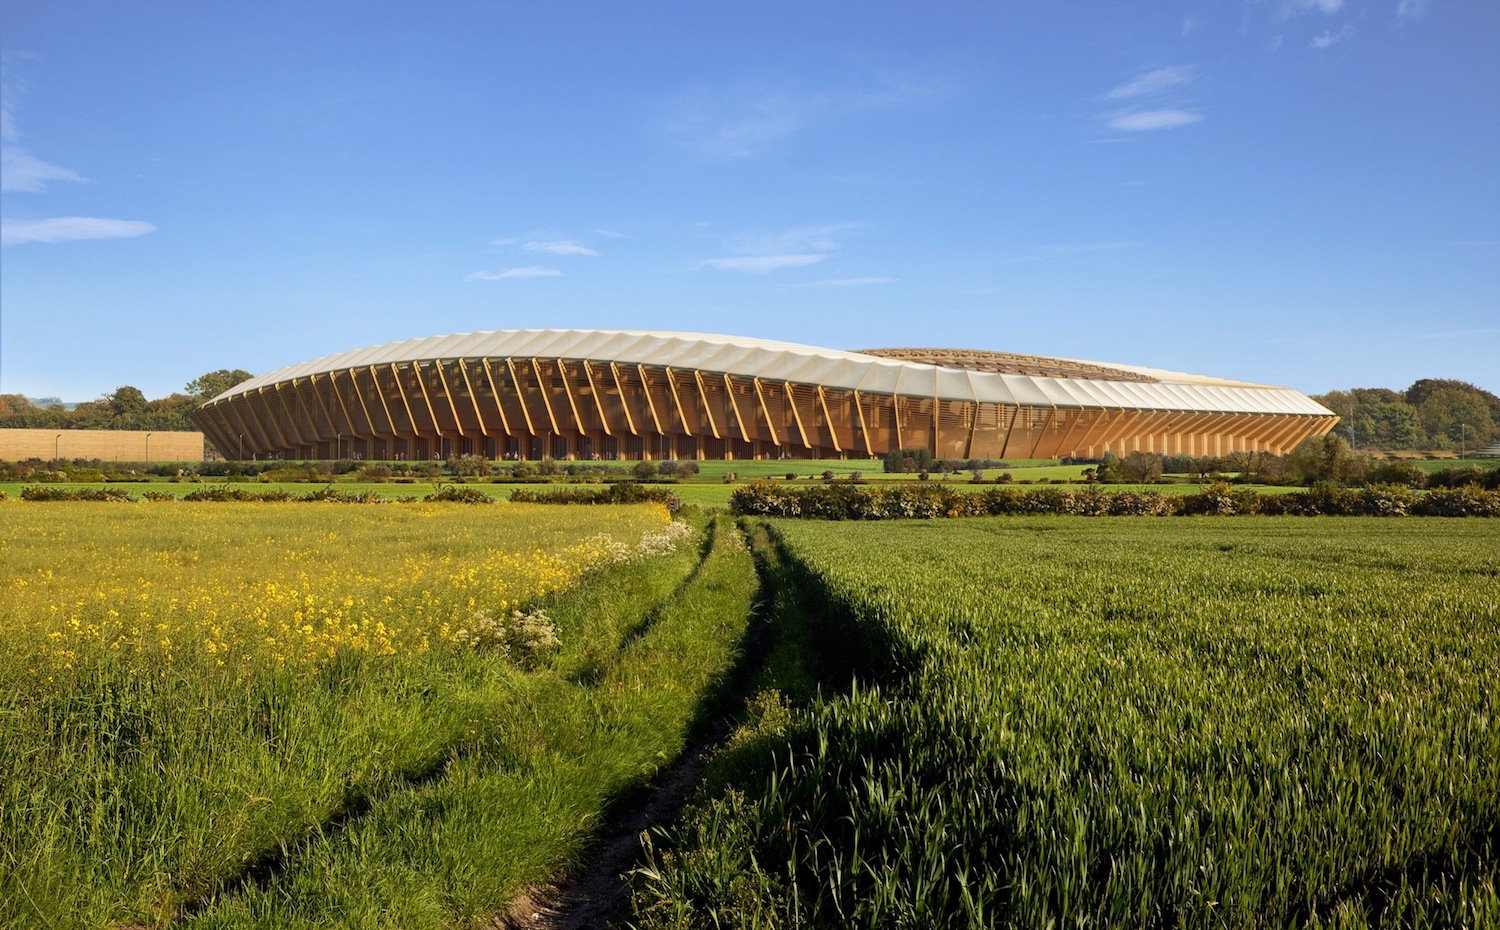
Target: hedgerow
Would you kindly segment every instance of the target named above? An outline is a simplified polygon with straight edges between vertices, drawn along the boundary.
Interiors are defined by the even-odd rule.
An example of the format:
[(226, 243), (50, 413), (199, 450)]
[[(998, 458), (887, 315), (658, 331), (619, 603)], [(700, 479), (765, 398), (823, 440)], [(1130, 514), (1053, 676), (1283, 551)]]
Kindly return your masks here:
[(1220, 481), (1195, 494), (1172, 496), (1152, 491), (1106, 491), (1093, 487), (1077, 489), (1050, 487), (1033, 490), (1000, 487), (968, 492), (937, 486), (878, 486), (832, 485), (796, 487), (761, 481), (734, 489), (729, 499), (730, 510), (737, 515), (839, 520), (926, 519), (953, 517), (1038, 515), (1113, 516), (1231, 516), (1236, 515), (1341, 516), (1500, 516), (1500, 490), (1488, 490), (1476, 485), (1429, 491), (1425, 496), (1399, 485), (1376, 485), (1365, 488), (1343, 488), (1331, 483), (1318, 483), (1304, 492), (1264, 495)]

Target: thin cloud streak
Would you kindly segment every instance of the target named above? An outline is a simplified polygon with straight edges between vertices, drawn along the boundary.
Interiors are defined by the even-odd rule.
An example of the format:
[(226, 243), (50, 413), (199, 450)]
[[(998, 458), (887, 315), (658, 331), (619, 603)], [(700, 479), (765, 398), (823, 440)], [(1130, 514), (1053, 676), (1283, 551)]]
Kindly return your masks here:
[(561, 276), (562, 272), (556, 269), (534, 266), (524, 266), (496, 272), (488, 271), (477, 271), (466, 276), (465, 280), (486, 282), (516, 279), (524, 279)]
[(1105, 95), (1106, 99), (1125, 99), (1157, 95), (1191, 80), (1192, 72), (1190, 68), (1183, 66), (1173, 66), (1153, 70), (1139, 76), (1133, 80), (1117, 86)]
[(32, 243), (55, 243), (71, 241), (130, 238), (141, 236), (156, 231), (157, 227), (148, 222), (92, 217), (58, 217), (32, 221), (0, 221), (0, 245), (8, 246)]
[(827, 258), (827, 254), (787, 254), (781, 255), (747, 256), (718, 258), (703, 260), (698, 263), (699, 267), (755, 274), (765, 274), (785, 268), (803, 267), (819, 263)]
[(891, 277), (875, 277), (855, 277), (835, 279), (827, 279), (794, 285), (795, 287), (812, 288), (875, 286), (896, 283), (899, 279)]
[(558, 240), (556, 241), (532, 241), (525, 244), (523, 251), (530, 253), (537, 253), (564, 256), (599, 256), (598, 252), (579, 243), (569, 240)]
[(1158, 110), (1135, 111), (1117, 114), (1109, 120), (1108, 125), (1114, 129), (1127, 132), (1148, 131), (1174, 128), (1198, 122), (1204, 118), (1202, 115), (1179, 109), (1156, 109)]
[(1345, 40), (1352, 36), (1354, 32), (1353, 26), (1346, 24), (1337, 33), (1329, 31), (1313, 39), (1309, 47), (1321, 50), (1326, 49), (1337, 43)]

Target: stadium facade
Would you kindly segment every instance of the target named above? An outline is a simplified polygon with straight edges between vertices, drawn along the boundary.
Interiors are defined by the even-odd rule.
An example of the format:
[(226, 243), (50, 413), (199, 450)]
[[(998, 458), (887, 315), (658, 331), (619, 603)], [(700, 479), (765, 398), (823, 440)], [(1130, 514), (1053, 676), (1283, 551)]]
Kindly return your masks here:
[(1287, 452), (1307, 436), (1325, 434), (1337, 421), (1336, 415), (1295, 390), (1147, 368), (981, 351), (926, 349), (876, 349), (854, 352), (722, 335), (616, 330), (502, 330), (413, 339), (331, 355), (257, 376), (207, 401), (192, 417), (224, 455), (232, 457), (427, 459), (474, 453), (492, 459), (729, 459), (881, 457), (892, 449), (925, 447), (942, 459), (1081, 457), (1142, 450), (1217, 456), (1237, 451)]

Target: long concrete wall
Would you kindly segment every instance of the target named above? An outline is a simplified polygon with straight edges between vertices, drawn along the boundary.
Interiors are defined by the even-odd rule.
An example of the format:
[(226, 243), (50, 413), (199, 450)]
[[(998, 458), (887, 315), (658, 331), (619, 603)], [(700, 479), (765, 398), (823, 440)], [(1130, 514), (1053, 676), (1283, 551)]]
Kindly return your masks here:
[(0, 460), (17, 461), (33, 458), (45, 460), (64, 459), (140, 462), (165, 461), (201, 461), (205, 455), (204, 434), (200, 432), (175, 431), (78, 430), (33, 429), (0, 429)]

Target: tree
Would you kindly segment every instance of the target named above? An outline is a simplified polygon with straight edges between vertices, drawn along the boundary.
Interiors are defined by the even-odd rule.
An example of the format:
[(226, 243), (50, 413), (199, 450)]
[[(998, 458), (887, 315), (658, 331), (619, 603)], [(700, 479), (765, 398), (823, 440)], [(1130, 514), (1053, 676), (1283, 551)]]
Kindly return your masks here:
[(1417, 409), (1409, 406), (1403, 402), (1381, 402), (1377, 403), (1362, 403), (1355, 408), (1354, 422), (1356, 435), (1362, 447), (1387, 450), (1419, 448), (1422, 444), (1424, 433)]
[(199, 402), (206, 401), (252, 378), (249, 372), (239, 369), (230, 370), (220, 369), (202, 375), (186, 384), (185, 389), (187, 394)]
[(109, 416), (121, 421), (136, 419), (146, 412), (148, 402), (142, 391), (132, 386), (126, 385), (118, 388), (105, 398)]
[(1163, 457), (1160, 453), (1133, 451), (1120, 461), (1119, 470), (1125, 481), (1133, 483), (1154, 483), (1162, 476)]
[(1456, 448), (1462, 443), (1472, 448), (1487, 443), (1494, 432), (1494, 422), (1487, 404), (1477, 390), (1442, 386), (1429, 392), (1417, 409), (1430, 445), (1441, 448)]
[(1299, 444), (1287, 458), (1287, 471), (1292, 477), (1309, 484), (1320, 481), (1332, 481), (1347, 484), (1356, 484), (1362, 481), (1371, 464), (1367, 457), (1355, 455), (1343, 438), (1335, 433), (1330, 433), (1323, 436), (1310, 437)]

